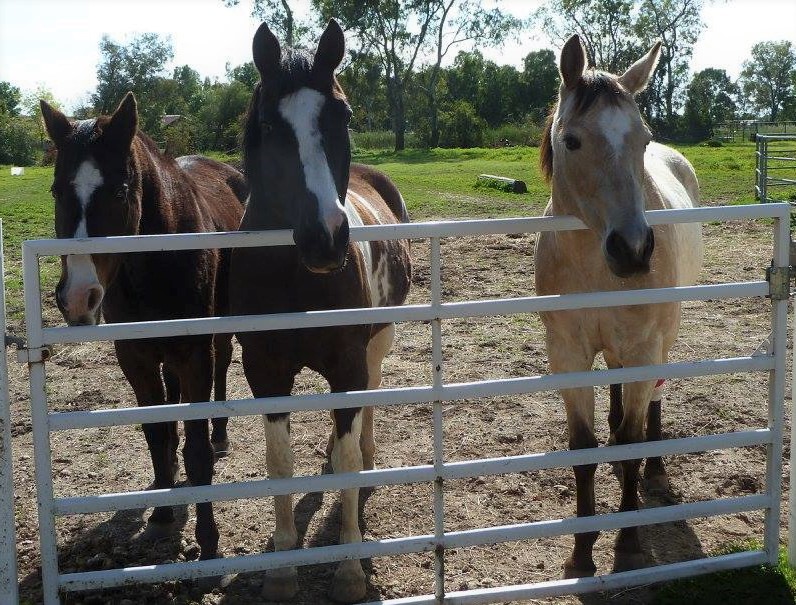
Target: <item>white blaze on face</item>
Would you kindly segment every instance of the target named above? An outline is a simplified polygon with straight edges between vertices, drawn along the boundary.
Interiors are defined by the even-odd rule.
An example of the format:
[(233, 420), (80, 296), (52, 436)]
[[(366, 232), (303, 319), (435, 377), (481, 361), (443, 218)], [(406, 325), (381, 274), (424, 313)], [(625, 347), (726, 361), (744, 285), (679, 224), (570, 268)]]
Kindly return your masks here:
[[(74, 190), (80, 204), (80, 219), (72, 237), (77, 238), (87, 237), (86, 212), (93, 194), (104, 182), (101, 172), (93, 159), (87, 159), (79, 167), (72, 182)], [(100, 285), (94, 264), (90, 255), (67, 255), (66, 259), (67, 269), (67, 278), (64, 290), (64, 296), (67, 307), (74, 307), (73, 296), (81, 296), (90, 287)]]
[(620, 107), (610, 106), (604, 109), (600, 114), (598, 120), (599, 127), (610, 146), (614, 155), (619, 157), (623, 149), (626, 135), (630, 132), (632, 124), (631, 119), (627, 112)]
[(323, 148), (319, 126), (319, 117), (326, 98), (319, 92), (309, 88), (303, 88), (285, 97), (279, 103), (279, 111), (284, 120), (292, 127), (297, 140), (300, 159), (302, 164), (307, 188), (318, 200), (319, 219), (332, 238), (342, 224), (346, 212), (339, 202), (337, 188)]

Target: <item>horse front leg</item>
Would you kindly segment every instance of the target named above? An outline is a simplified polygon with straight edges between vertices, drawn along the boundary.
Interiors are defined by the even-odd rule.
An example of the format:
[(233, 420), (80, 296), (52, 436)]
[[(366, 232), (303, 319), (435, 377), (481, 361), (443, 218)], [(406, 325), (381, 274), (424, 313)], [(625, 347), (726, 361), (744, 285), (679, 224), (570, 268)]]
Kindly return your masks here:
[[(227, 376), (232, 357), (233, 348), (231, 334), (216, 334), (213, 339), (214, 345), (214, 389), (213, 397), (214, 401), (225, 401), (227, 397)], [(227, 431), (228, 417), (218, 417), (211, 420), (212, 427), (211, 442), (216, 459), (227, 456), (229, 452), (229, 443)]]
[[(331, 455), (332, 468), (335, 473), (358, 472), (363, 470), (363, 452), (361, 444), (363, 415), (361, 407), (349, 409), (338, 409), (333, 411), (335, 437)], [(332, 365), (326, 373), (332, 392), (363, 390), (370, 384), (368, 372), (370, 348), (352, 345), (339, 353), (336, 364)], [(349, 603), (362, 600), (366, 593), (366, 578), (359, 559), (340, 561), (336, 571), (330, 595), (336, 601)], [(359, 488), (341, 490), (341, 520), (340, 543), (355, 543), (363, 541), (359, 525)]]
[[(646, 381), (624, 384), (624, 412), (622, 421), (616, 433), (616, 443), (620, 445), (644, 441), (644, 425), (651, 394), (654, 386), (654, 382)], [(643, 567), (645, 560), (640, 541), (638, 526), (620, 529), (615, 545), (615, 553), (614, 572)], [(638, 490), (640, 459), (621, 461), (622, 475), (622, 493), (619, 512), (639, 510)]]
[[(561, 394), (566, 409), (570, 450), (582, 449), (594, 447), (598, 445), (594, 431), (594, 409), (595, 405), (594, 388), (562, 389)], [(590, 370), (594, 361), (595, 353), (579, 340), (570, 336), (568, 332), (561, 333), (548, 329), (546, 340), (550, 368), (553, 373), (564, 373)], [(586, 532), (574, 535), (575, 544), (572, 553), (564, 563), (564, 577), (569, 578), (594, 576), (596, 569), (593, 558), (593, 547), (600, 532)], [(594, 476), (597, 464), (588, 464), (573, 467), (576, 485), (576, 512), (578, 517), (593, 516), (595, 512)]]
[[(598, 447), (598, 443), (594, 431), (594, 388), (580, 388), (561, 391), (566, 407), (570, 450)], [(575, 544), (571, 555), (564, 563), (564, 578), (590, 577), (596, 573), (596, 566), (593, 559), (593, 547), (599, 536), (599, 532), (585, 532), (574, 535)], [(597, 464), (573, 466), (576, 488), (576, 513), (578, 517), (595, 515), (595, 499), (594, 480)]]
[[(139, 406), (161, 405), (165, 403), (164, 384), (160, 369), (160, 364), (154, 352), (144, 345), (128, 341), (118, 341), (114, 343), (118, 361), (123, 372), (134, 392)], [(144, 423), (142, 427), (152, 462), (154, 474), (153, 489), (173, 488), (178, 478), (179, 470), (176, 453), (178, 440), (176, 422)], [(147, 521), (155, 526), (172, 524), (175, 519), (172, 506), (156, 507)], [(169, 401), (173, 397), (174, 377), (167, 375), (164, 369), (164, 375), (170, 388)], [(177, 401), (179, 401), (179, 387), (177, 386)]]
[[(201, 339), (201, 343), (187, 347), (183, 355), (176, 354), (169, 365), (179, 376), (183, 402), (202, 402), (209, 401), (211, 395), (213, 371), (213, 357), (210, 337)], [(214, 456), (210, 441), (208, 419), (185, 421), (185, 441), (183, 449), (183, 456), (187, 478), (192, 486), (210, 485), (212, 480)], [(216, 558), (218, 554), (219, 533), (214, 518), (212, 502), (196, 503), (196, 523), (195, 536), (200, 547), (200, 560)]]
[[(652, 494), (665, 494), (671, 489), (663, 461), (661, 457), (646, 458), (644, 469), (644, 479), (645, 489)], [(646, 436), (646, 441), (657, 441), (662, 439), (662, 396), (663, 384), (660, 387), (656, 386), (653, 392), (647, 413)]]

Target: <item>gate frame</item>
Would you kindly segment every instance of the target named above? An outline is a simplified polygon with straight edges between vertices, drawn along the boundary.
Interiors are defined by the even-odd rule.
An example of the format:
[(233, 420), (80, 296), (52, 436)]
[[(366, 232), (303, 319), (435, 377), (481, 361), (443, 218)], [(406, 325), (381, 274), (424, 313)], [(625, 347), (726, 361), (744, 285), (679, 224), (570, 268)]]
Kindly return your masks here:
[[(42, 576), (44, 605), (59, 604), (58, 589), (77, 590), (263, 570), (280, 567), (428, 551), (435, 554), (435, 594), (377, 602), (382, 603), (485, 603), (603, 590), (777, 561), (780, 511), (788, 296), (767, 281), (448, 303), (442, 303), (440, 241), (442, 237), (583, 229), (583, 223), (571, 217), (536, 217), (532, 218), (404, 224), (351, 228), (352, 241), (413, 238), (431, 240), (431, 303), (423, 305), (250, 316), (177, 320), (43, 329), (38, 256), (293, 244), (290, 231), (217, 233), (27, 241), (22, 245), (35, 464), (42, 556)], [(51, 344), (133, 338), (420, 320), (432, 322), (432, 386), (406, 388), (77, 412), (51, 413), (47, 411), (44, 364)], [(313, 476), (54, 499), (49, 432), (121, 424), (271, 413), (279, 411), (359, 407), (364, 404), (378, 406), (417, 403), (433, 403), (434, 464), (322, 476)], [(419, 482), (434, 482), (435, 534), (216, 559), (89, 572), (58, 574), (55, 516), (304, 492)], [(580, 308), (743, 297), (771, 296), (772, 333), (769, 351), (754, 356), (456, 384), (444, 384), (440, 323), (445, 319)], [(722, 434), (572, 451), (556, 451), (512, 457), (445, 463), (442, 438), (442, 401), (527, 393), (559, 388), (752, 371), (769, 371), (768, 428)], [(586, 517), (576, 517), (444, 533), (443, 484), (445, 480), (691, 452), (766, 444), (766, 493)], [(764, 549), (588, 578), (446, 593), (443, 555), (446, 549), (648, 524), (722, 514), (765, 509)], [(774, 269), (789, 271), (789, 204), (768, 204), (646, 212), (649, 225), (767, 217), (774, 219)]]
[[(792, 142), (796, 145), (796, 135), (780, 134), (761, 135), (756, 135), (756, 148), (755, 152), (756, 166), (755, 198), (761, 203), (784, 202), (786, 200), (775, 200), (769, 197), (768, 188), (772, 186), (796, 186), (796, 178), (790, 178), (770, 176), (769, 171), (788, 170), (796, 172), (796, 149), (775, 149), (780, 155), (773, 156), (769, 155), (769, 143)], [(771, 160), (780, 162), (780, 165), (772, 166), (768, 164)]]
[(18, 570), (16, 554), (16, 545), (15, 512), (12, 455), (12, 442), (7, 354), (5, 338), (7, 331), (5, 292), (5, 274), (2, 219), (0, 221), (0, 322), (3, 328), (3, 338), (2, 359), (0, 359), (0, 604), (18, 603)]

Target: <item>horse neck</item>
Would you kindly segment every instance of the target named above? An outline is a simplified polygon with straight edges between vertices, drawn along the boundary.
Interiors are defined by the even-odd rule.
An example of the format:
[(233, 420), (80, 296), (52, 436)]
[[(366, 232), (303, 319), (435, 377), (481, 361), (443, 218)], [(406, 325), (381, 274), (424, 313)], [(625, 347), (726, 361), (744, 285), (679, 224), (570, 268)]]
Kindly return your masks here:
[(139, 132), (134, 139), (131, 156), (132, 168), (141, 182), (141, 216), (139, 227), (141, 234), (164, 233), (179, 232), (178, 217), (184, 210), (180, 197), (186, 194), (183, 179), (178, 179), (173, 167), (168, 164), (174, 162), (162, 155), (157, 148), (155, 143), (145, 135)]

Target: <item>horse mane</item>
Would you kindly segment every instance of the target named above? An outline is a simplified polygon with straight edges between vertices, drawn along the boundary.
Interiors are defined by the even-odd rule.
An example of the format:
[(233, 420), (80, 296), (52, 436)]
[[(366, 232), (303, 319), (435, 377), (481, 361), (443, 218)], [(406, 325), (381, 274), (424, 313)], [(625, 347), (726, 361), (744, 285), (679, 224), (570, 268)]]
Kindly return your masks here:
[[(603, 99), (610, 104), (615, 106), (619, 104), (622, 98), (627, 95), (615, 78), (608, 73), (590, 69), (585, 72), (578, 82), (573, 92), (574, 96), (572, 115), (579, 116), (587, 112), (595, 103), (599, 99)], [(545, 181), (549, 184), (552, 177), (553, 162), (552, 127), (554, 119), (558, 112), (560, 104), (560, 100), (552, 109), (546, 120), (540, 145), (540, 168)]]

